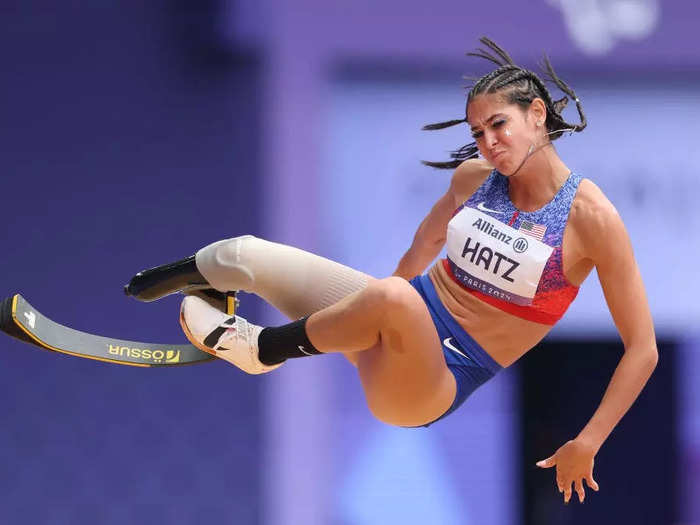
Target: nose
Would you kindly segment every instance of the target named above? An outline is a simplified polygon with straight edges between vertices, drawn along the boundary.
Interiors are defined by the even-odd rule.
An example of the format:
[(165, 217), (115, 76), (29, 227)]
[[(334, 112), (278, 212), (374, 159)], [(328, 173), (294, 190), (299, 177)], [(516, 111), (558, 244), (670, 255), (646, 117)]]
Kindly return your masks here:
[(498, 140), (496, 134), (491, 132), (484, 132), (484, 137), (486, 144), (489, 148), (493, 148), (498, 142)]

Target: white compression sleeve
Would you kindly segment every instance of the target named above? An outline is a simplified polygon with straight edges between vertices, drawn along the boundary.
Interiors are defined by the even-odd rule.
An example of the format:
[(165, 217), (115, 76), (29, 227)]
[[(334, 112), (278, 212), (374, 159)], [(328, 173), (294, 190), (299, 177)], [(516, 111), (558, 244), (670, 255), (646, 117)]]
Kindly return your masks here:
[(346, 296), (365, 287), (371, 277), (361, 272), (330, 260), (293, 247), (264, 240), (250, 235), (215, 242), (199, 250), (196, 255), (196, 266), (199, 271), (216, 290), (223, 291), (240, 290), (258, 295), (293, 320), (303, 317), (336, 303)]

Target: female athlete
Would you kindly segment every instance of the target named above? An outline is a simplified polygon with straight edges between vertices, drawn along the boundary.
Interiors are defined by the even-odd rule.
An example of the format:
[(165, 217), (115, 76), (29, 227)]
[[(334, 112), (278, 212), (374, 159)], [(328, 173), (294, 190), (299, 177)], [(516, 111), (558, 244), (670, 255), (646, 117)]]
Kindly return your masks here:
[[(431, 130), (466, 122), (475, 141), (453, 153), (451, 161), (425, 163), (433, 167), (454, 169), (449, 187), (422, 221), (409, 248), (391, 277), (376, 279), (342, 265), (298, 249), (249, 236), (226, 239), (207, 246), (188, 259), (141, 273), (131, 283), (133, 290), (148, 272), (184, 272), (194, 278), (181, 307), (180, 323), (192, 344), (253, 374), (268, 372), (282, 365), (286, 359), (336, 352), (343, 353), (357, 368), (370, 410), (382, 422), (406, 427), (427, 426), (455, 411), (478, 386), (511, 364), (542, 340), (576, 297), (579, 287), (594, 267), (625, 349), (598, 409), (578, 435), (537, 466), (556, 467), (556, 483), (566, 502), (572, 498), (572, 483), (581, 503), (585, 496), (584, 484), (598, 491), (593, 472), (595, 454), (639, 394), (658, 362), (655, 335), (644, 287), (625, 226), (613, 205), (593, 182), (570, 171), (551, 144), (564, 133), (581, 131), (587, 126), (581, 103), (572, 89), (559, 78), (545, 58), (547, 77), (567, 95), (554, 102), (539, 75), (516, 65), (505, 51), (487, 38), (480, 39), (486, 48), (470, 54), (492, 61), (499, 67), (477, 80), (467, 95), (466, 118), (427, 126)], [(240, 290), (257, 294), (295, 321), (283, 326), (263, 328), (216, 309), (197, 287), (223, 292)], [(581, 123), (569, 124), (560, 115), (569, 98), (575, 102)], [(447, 257), (425, 270), (446, 244)]]

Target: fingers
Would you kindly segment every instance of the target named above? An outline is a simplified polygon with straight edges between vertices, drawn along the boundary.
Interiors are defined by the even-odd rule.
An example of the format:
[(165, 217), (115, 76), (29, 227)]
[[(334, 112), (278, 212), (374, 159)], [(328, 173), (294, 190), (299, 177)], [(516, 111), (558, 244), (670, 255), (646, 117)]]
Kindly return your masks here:
[[(585, 499), (585, 495), (584, 478), (589, 488), (598, 491), (599, 487), (597, 483), (592, 477), (592, 474), (583, 478), (573, 481), (574, 489), (578, 496), (579, 502), (583, 503)], [(568, 504), (571, 498), (573, 492), (571, 487), (572, 481), (567, 482), (562, 480), (561, 478), (557, 478), (557, 486), (560, 493), (563, 493), (564, 503)]]
[(596, 481), (594, 480), (593, 475), (593, 465), (591, 465), (591, 467), (588, 473), (585, 477), (586, 483), (590, 488), (598, 492), (599, 488), (599, 487)]
[(562, 483), (561, 485), (560, 492), (563, 492), (564, 498), (564, 504), (568, 504), (571, 498), (572, 491), (571, 486), (571, 482), (567, 482), (569, 483)]
[(598, 492), (599, 487), (593, 476), (594, 459), (584, 449), (583, 453), (574, 441), (570, 441), (563, 446), (553, 455), (546, 459), (537, 462), (536, 466), (543, 468), (550, 468), (556, 466), (556, 484), (559, 492), (563, 494), (564, 503), (569, 504), (574, 490), (578, 496), (579, 502), (583, 503), (585, 499), (585, 485)]
[(595, 481), (591, 472), (590, 474), (586, 476), (585, 480), (588, 487), (596, 491), (600, 490), (599, 489), (599, 484)]
[(574, 484), (576, 492), (577, 492), (580, 504), (581, 502), (582, 504), (585, 498), (585, 491), (583, 485), (583, 479), (577, 479)]
[[(567, 484), (563, 476), (557, 468), (556, 484), (560, 493), (564, 494), (564, 499), (565, 503), (568, 503), (568, 499), (570, 496), (571, 484), (571, 480)], [(567, 497), (567, 495), (567, 489), (569, 493)]]
[(557, 486), (560, 493), (563, 493), (564, 503), (568, 504), (571, 498), (573, 492), (572, 489), (572, 482), (580, 503), (583, 503), (585, 499), (585, 488), (583, 482), (585, 478), (587, 485), (594, 490), (598, 491), (600, 489), (594, 480), (589, 480), (587, 477), (576, 480), (567, 482), (557, 478)]
[(536, 465), (537, 466), (541, 468), (548, 468), (552, 467), (556, 465), (556, 460), (554, 455), (546, 459), (537, 462)]

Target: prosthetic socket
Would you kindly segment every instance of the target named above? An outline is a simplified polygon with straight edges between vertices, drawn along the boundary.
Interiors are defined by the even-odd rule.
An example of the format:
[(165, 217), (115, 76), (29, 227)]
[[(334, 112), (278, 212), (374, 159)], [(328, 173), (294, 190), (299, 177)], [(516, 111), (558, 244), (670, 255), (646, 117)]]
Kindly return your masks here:
[(296, 248), (246, 235), (216, 242), (201, 249), (195, 255), (179, 261), (140, 272), (125, 287), (125, 293), (143, 301), (152, 301), (169, 294), (179, 292), (198, 295), (211, 303), (224, 300), (227, 291), (243, 291), (256, 294), (292, 319), (297, 319), (334, 304), (344, 297), (365, 287), (371, 278), (365, 274), (333, 261)]

